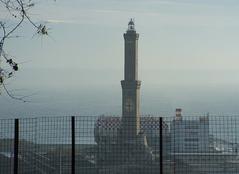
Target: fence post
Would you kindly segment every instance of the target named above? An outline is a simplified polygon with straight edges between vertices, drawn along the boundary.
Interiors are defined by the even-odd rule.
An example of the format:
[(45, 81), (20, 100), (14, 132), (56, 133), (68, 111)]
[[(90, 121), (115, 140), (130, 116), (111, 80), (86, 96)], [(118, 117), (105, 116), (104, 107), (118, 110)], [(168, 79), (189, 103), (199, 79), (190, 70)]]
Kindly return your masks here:
[(71, 135), (72, 143), (71, 141), (72, 146), (71, 151), (72, 149), (71, 154), (72, 152), (71, 157), (72, 157), (71, 162), (71, 174), (75, 174), (75, 118), (73, 115), (71, 118)]
[(160, 174), (163, 174), (163, 119), (164, 118), (160, 117), (160, 143), (159, 141), (160, 147)]
[(15, 119), (14, 124), (15, 125), (14, 128), (14, 174), (18, 174), (18, 160), (19, 144), (19, 119)]

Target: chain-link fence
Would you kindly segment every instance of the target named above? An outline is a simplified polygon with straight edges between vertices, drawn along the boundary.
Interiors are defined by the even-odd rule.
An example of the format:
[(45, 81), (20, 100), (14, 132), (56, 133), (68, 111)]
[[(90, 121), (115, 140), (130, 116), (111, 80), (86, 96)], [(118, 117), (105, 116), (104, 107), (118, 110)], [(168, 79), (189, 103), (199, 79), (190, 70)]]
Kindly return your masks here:
[(230, 116), (230, 117), (223, 116), (219, 117), (212, 116), (192, 117), (182, 117), (182, 115), (174, 117), (162, 117), (142, 116), (140, 120), (139, 128), (134, 135), (123, 127), (121, 117), (113, 116), (103, 116), (97, 117), (89, 116), (67, 117), (48, 117), (16, 119), (4, 119), (0, 120), (0, 174), (109, 174), (197, 174), (239, 174), (238, 142), (239, 144), (239, 117)]

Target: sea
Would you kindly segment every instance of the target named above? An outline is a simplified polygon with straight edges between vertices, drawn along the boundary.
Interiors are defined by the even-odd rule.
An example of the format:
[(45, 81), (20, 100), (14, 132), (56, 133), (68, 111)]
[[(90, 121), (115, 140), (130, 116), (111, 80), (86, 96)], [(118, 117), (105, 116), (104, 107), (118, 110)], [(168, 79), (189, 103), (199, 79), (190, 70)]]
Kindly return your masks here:
[[(40, 143), (70, 143), (70, 122), (71, 116), (77, 116), (78, 143), (95, 143), (94, 138), (94, 124), (98, 116), (121, 116), (122, 105), (121, 88), (119, 85), (107, 86), (97, 88), (89, 86), (89, 88), (82, 90), (43, 90), (26, 97), (27, 102), (14, 100), (5, 95), (1, 96), (0, 103), (0, 138), (9, 138), (13, 137), (14, 127), (14, 118), (20, 118), (22, 136), (26, 139)], [(141, 115), (146, 116), (164, 117), (169, 126), (171, 121), (174, 117), (176, 108), (182, 108), (184, 117), (188, 119), (196, 119), (199, 117), (209, 115), (210, 125), (210, 132), (219, 138), (232, 143), (238, 143), (239, 139), (239, 91), (225, 88), (211, 88), (206, 89), (193, 86), (190, 89), (183, 86), (161, 86), (156, 85), (149, 88), (142, 86), (140, 98), (140, 107)]]

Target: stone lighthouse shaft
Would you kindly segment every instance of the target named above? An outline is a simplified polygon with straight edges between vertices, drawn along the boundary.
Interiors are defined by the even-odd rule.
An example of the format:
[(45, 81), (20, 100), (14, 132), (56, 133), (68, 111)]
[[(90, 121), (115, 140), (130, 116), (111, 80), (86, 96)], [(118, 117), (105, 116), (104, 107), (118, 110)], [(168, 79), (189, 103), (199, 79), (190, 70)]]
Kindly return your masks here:
[(122, 118), (120, 134), (121, 138), (127, 141), (127, 140), (134, 139), (136, 138), (140, 131), (140, 110), (139, 112), (140, 104), (140, 89), (141, 81), (138, 80), (138, 42), (139, 34), (137, 33), (136, 32), (134, 23), (132, 18), (128, 24), (128, 28), (125, 34), (124, 35), (125, 45), (124, 74), (124, 80), (121, 81), (122, 91)]
[[(139, 113), (140, 105), (140, 85), (141, 83), (138, 79), (138, 42), (139, 34), (135, 30), (135, 26), (132, 18), (128, 24), (128, 28), (124, 36), (125, 45), (124, 70), (124, 80), (121, 81), (122, 91), (122, 118), (115, 118), (109, 117), (102, 121), (99, 120), (97, 128), (95, 130), (96, 135), (103, 135), (96, 138), (99, 150), (98, 156), (97, 163), (99, 167), (100, 174), (106, 173), (119, 174), (147, 174), (149, 170), (151, 174), (158, 173), (158, 165), (154, 166), (155, 162), (155, 159), (151, 149), (148, 145), (147, 140), (147, 135), (141, 127), (140, 112)], [(141, 123), (145, 123), (148, 124), (147, 121)]]

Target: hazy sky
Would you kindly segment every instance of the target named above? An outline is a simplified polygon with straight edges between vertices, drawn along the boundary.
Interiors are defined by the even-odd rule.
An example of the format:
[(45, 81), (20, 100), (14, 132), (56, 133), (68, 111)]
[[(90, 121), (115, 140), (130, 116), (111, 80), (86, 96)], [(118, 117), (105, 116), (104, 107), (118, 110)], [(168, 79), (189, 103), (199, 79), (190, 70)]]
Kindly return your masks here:
[[(35, 31), (27, 24), (18, 31), (25, 37), (15, 40), (11, 40), (5, 45), (5, 49), (18, 58), (18, 62), (27, 62), (20, 65), (20, 71), (8, 84), (9, 88), (16, 94), (37, 94), (31, 97), (32, 103), (22, 103), (9, 99), (4, 95), (0, 97), (0, 116), (5, 117), (69, 114), (75, 114), (80, 115), (121, 114), (121, 92), (120, 81), (123, 77), (123, 34), (126, 30), (129, 19), (134, 17), (137, 31), (140, 35), (139, 44), (139, 62), (140, 78), (142, 82), (142, 114), (168, 115), (173, 113), (176, 107), (182, 107), (186, 114), (203, 114), (207, 112), (216, 113), (239, 114), (239, 28), (239, 0), (233, 0), (92, 0), (60, 0), (54, 1), (46, 0), (37, 3), (35, 8), (30, 12), (35, 20), (45, 21), (50, 29), (50, 37), (33, 36)], [(4, 20), (7, 15), (0, 6), (0, 18)]]

